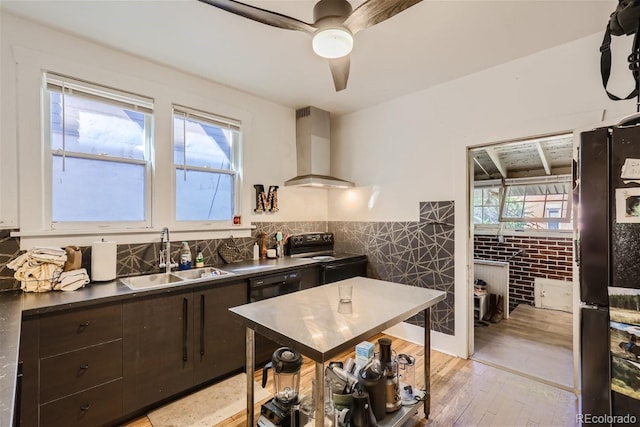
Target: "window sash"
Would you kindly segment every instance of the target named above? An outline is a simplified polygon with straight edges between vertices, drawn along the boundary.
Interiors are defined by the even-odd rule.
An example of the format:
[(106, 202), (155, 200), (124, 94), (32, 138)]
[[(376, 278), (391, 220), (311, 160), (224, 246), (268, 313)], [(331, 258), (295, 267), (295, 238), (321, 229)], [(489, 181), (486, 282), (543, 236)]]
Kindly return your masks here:
[(188, 119), (230, 131), (231, 130), (229, 168), (223, 169), (213, 167), (190, 165), (187, 161), (187, 134), (184, 127), (182, 131), (182, 143), (185, 147), (181, 158), (176, 158), (175, 141), (175, 128), (173, 132), (173, 156), (174, 179), (178, 179), (178, 172), (182, 172), (183, 179), (187, 180), (187, 172), (192, 171), (226, 175), (231, 177), (234, 197), (231, 218), (223, 220), (213, 220), (204, 218), (197, 220), (178, 219), (178, 185), (175, 186), (176, 190), (174, 196), (176, 204), (174, 213), (176, 222), (181, 223), (187, 222), (194, 223), (231, 223), (234, 215), (240, 210), (240, 190), (241, 182), (239, 157), (240, 159), (241, 122), (233, 119), (178, 105), (173, 105), (172, 123), (176, 124), (176, 119), (182, 120), (183, 126)]
[(91, 99), (99, 102), (108, 103), (121, 107), (148, 114), (153, 114), (154, 101), (153, 99), (132, 93), (102, 86), (88, 82), (52, 73), (46, 73), (45, 78), (46, 86), (47, 90), (67, 94), (73, 94)]
[[(47, 159), (45, 169), (48, 176), (53, 177), (53, 162), (55, 157), (59, 157), (64, 161), (65, 157), (106, 162), (117, 164), (132, 164), (144, 166), (145, 193), (142, 202), (144, 206), (144, 219), (140, 221), (132, 221), (128, 220), (120, 221), (101, 220), (91, 221), (53, 221), (53, 187), (49, 186), (45, 195), (45, 207), (44, 218), (52, 230), (86, 230), (148, 228), (151, 224), (152, 179), (150, 155), (152, 148), (153, 119), (151, 114), (153, 110), (153, 100), (124, 92), (83, 82), (73, 79), (65, 78), (64, 85), (60, 77), (51, 73), (46, 73), (45, 78), (43, 130), (45, 134), (45, 155)], [(112, 155), (84, 153), (66, 150), (63, 142), (63, 149), (52, 149), (51, 144), (52, 133), (51, 114), (51, 92), (70, 94), (124, 109), (144, 113), (144, 150), (143, 159), (136, 159)], [(62, 134), (66, 133), (63, 126)]]

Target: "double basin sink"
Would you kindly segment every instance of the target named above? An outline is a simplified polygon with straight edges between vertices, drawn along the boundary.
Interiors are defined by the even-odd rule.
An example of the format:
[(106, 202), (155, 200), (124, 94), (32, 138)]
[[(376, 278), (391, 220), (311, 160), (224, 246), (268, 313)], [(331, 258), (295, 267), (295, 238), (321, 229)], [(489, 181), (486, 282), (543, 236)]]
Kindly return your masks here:
[(191, 283), (208, 280), (233, 275), (233, 273), (211, 267), (193, 269), (178, 271), (167, 273), (161, 273), (123, 278), (119, 279), (122, 283), (133, 290), (139, 290), (174, 285)]

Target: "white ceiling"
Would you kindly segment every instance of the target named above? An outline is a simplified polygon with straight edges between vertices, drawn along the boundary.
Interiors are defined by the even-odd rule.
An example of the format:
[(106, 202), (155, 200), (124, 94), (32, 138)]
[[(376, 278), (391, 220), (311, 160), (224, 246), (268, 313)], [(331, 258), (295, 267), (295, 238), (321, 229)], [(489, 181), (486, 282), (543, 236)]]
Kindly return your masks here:
[[(356, 34), (351, 60), (351, 71), (347, 89), (336, 93), (326, 60), (313, 55), (309, 36), (301, 32), (279, 29), (242, 18), (194, 0), (136, 0), (70, 1), (66, 0), (22, 1), (0, 0), (0, 7), (6, 11), (123, 51), (197, 75), (274, 101), (293, 108), (313, 105), (336, 114), (347, 113), (430, 87), (598, 32), (602, 32), (610, 14), (617, 4), (616, 0), (586, 1), (577, 0), (437, 1), (425, 0), (390, 19)], [(314, 0), (265, 1), (246, 0), (249, 4), (281, 13), (311, 23)], [(355, 9), (363, 1), (351, 1)]]

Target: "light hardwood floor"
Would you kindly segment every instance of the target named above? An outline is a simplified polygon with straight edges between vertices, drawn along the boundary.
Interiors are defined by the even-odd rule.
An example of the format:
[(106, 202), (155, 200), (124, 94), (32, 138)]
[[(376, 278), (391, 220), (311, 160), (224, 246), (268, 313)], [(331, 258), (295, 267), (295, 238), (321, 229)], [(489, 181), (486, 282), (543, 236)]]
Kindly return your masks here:
[(478, 326), (474, 327), (475, 339), (475, 351), (471, 359), (516, 372), (570, 390), (574, 388), (573, 367), (573, 337), (572, 314), (561, 311), (537, 308), (528, 305), (520, 304), (510, 313), (510, 317), (496, 324), (491, 323), (487, 326)]
[[(465, 360), (431, 350), (431, 385), (432, 389), (431, 412), (429, 419), (425, 419), (421, 408), (414, 418), (415, 423), (419, 426), (576, 426), (577, 399), (573, 393), (471, 360)], [(417, 384), (422, 385), (423, 371), (423, 347), (390, 336), (393, 341), (392, 348), (398, 353), (411, 354), (417, 358), (416, 377)], [(301, 377), (301, 392), (309, 392), (314, 373), (314, 363), (306, 358)], [(246, 418), (243, 411), (219, 424), (220, 427), (244, 427)], [(153, 427), (146, 416), (127, 423), (125, 427)], [(256, 381), (261, 382), (262, 370), (256, 370)], [(335, 360), (343, 360), (353, 354), (346, 352)], [(271, 375), (267, 387), (272, 389)], [(255, 404), (257, 413), (262, 402)], [(382, 335), (370, 340), (375, 343)]]

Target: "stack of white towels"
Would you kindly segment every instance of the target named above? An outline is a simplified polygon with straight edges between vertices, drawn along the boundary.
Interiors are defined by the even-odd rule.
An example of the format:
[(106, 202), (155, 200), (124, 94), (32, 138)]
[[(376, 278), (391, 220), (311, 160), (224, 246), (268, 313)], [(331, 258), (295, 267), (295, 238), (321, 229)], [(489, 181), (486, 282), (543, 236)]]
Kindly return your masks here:
[(21, 289), (26, 292), (47, 292), (53, 290), (71, 291), (85, 286), (90, 281), (86, 269), (83, 268), (69, 271), (62, 271), (67, 259), (67, 254), (64, 249), (53, 247), (34, 247), (7, 264), (7, 267), (15, 270), (14, 278), (21, 282)]

